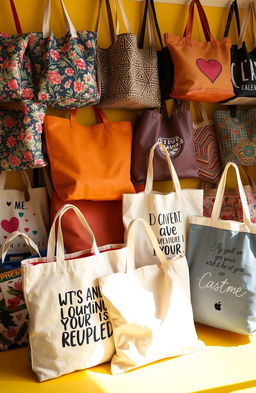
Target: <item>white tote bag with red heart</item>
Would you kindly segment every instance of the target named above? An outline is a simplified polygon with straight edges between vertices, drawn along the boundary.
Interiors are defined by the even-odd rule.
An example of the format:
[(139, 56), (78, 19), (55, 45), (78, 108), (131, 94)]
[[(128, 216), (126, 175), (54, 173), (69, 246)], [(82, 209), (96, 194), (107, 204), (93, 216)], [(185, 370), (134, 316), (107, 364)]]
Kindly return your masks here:
[[(5, 189), (7, 173), (6, 171), (2, 171), (0, 175), (0, 248), (12, 232), (19, 231), (25, 233), (35, 242), (39, 249), (46, 249), (48, 236), (49, 217), (48, 198), (46, 188), (42, 187), (32, 188), (29, 178), (25, 171), (21, 171), (22, 177), (24, 184), (24, 190), (14, 189)], [(17, 237), (13, 241), (9, 250), (9, 254), (30, 251), (26, 243), (23, 239)]]

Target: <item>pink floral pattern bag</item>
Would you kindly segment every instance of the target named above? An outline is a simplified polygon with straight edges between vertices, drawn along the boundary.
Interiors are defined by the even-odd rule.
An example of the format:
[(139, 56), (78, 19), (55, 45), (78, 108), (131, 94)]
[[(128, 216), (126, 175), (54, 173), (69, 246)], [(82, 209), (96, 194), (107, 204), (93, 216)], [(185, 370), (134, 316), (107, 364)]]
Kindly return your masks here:
[(30, 33), (29, 46), (31, 55), (34, 77), (36, 93), (36, 99), (54, 108), (77, 108), (98, 103), (100, 97), (96, 77), (96, 43), (97, 33), (90, 31), (76, 31), (68, 15), (63, 1), (61, 0), (62, 9), (68, 31), (64, 37), (57, 39), (54, 34), (49, 29), (50, 7), (52, 1), (48, 0), (46, 6), (43, 25), (43, 33)]
[(11, 5), (16, 28), (18, 34), (14, 34), (0, 33), (0, 102), (18, 101), (24, 99), (34, 99), (34, 88), (33, 84), (31, 64), (28, 51), (29, 34), (22, 34), (22, 32), (15, 6), (13, 0), (9, 0)]
[(43, 150), (42, 136), (44, 119), (45, 117), (47, 106), (44, 104), (31, 101), (22, 102), (21, 108), (17, 110), (11, 109), (0, 109), (0, 170), (17, 170), (31, 168), (38, 168), (46, 166), (47, 162)]

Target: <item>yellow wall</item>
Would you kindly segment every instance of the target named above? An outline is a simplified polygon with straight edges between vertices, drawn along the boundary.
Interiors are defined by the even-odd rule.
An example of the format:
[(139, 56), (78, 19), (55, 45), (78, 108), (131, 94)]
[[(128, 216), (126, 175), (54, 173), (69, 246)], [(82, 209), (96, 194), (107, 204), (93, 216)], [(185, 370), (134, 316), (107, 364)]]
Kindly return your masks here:
[[(66, 7), (73, 22), (77, 30), (94, 30), (95, 26), (98, 4), (98, 0), (64, 0)], [(158, 16), (161, 32), (172, 32), (182, 36), (187, 16), (188, 6), (162, 3), (155, 3)], [(42, 31), (42, 24), (44, 8), (47, 0), (15, 0), (16, 7), (18, 12), (23, 32)], [(217, 38), (221, 38), (224, 32), (228, 9), (224, 8), (210, 7), (205, 7), (213, 35)], [(139, 1), (123, 0), (131, 26), (132, 32), (139, 34), (141, 20), (144, 6), (144, 2)], [(12, 16), (10, 7), (9, 0), (1, 0), (0, 32), (15, 33), (15, 27)], [(57, 0), (52, 0), (52, 6), (51, 27), (57, 36), (65, 34), (65, 27), (61, 12), (60, 2)], [(107, 47), (110, 43), (105, 8), (104, 6), (101, 22), (98, 43), (100, 47)], [(136, 115), (140, 113), (139, 111), (116, 110), (106, 110), (108, 117), (112, 120), (117, 120), (121, 119), (134, 121)], [(91, 108), (83, 108), (78, 111), (77, 120), (83, 124), (88, 125), (94, 123), (95, 119)], [(198, 16), (196, 13), (194, 28), (194, 38), (203, 39), (202, 31), (200, 25)], [(201, 183), (197, 180), (182, 180), (182, 187), (199, 187)], [(48, 113), (58, 115), (64, 117), (68, 117), (68, 111), (48, 109)], [(8, 185), (20, 185), (19, 178), (14, 174), (10, 174)], [(236, 31), (233, 23), (231, 27), (230, 36), (233, 40), (236, 39)], [(167, 191), (167, 183), (162, 183), (159, 187), (163, 190)], [(210, 114), (215, 105), (207, 105)], [(120, 32), (124, 32), (124, 26), (121, 21), (121, 28)], [(113, 9), (113, 0), (110, 1)], [(168, 103), (169, 109), (172, 104)], [(240, 15), (243, 16), (243, 10)]]

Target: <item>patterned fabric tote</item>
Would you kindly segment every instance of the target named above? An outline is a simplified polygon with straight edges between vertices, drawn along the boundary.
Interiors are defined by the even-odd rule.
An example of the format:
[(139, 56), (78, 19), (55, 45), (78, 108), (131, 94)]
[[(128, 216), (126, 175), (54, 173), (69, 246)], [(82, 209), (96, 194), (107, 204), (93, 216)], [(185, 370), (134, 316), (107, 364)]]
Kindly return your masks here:
[(0, 170), (17, 170), (31, 168), (37, 168), (46, 166), (47, 162), (43, 152), (42, 139), (43, 126), (47, 105), (30, 101), (27, 101), (22, 103), (20, 110), (8, 109), (0, 109)]
[(15, 6), (13, 0), (10, 0), (13, 15), (16, 28), (18, 34), (14, 34), (0, 33), (0, 101), (4, 102), (13, 101), (18, 101), (22, 99), (28, 99), (30, 100), (34, 98), (34, 89), (32, 79), (31, 63), (28, 54), (28, 48), (29, 34), (22, 34), (22, 32)]
[(222, 168), (219, 148), (217, 135), (216, 130), (212, 121), (208, 119), (207, 113), (203, 104), (196, 102), (196, 106), (202, 118), (202, 122), (194, 123), (194, 134), (195, 152), (196, 158), (199, 168), (198, 177), (204, 181), (213, 183), (217, 183), (220, 177)]
[[(118, 1), (124, 23), (127, 33), (119, 34), (119, 23), (117, 23), (114, 37), (112, 36), (112, 43), (110, 47), (106, 49), (98, 48), (99, 64), (99, 70), (101, 90), (101, 99), (98, 106), (104, 108), (121, 108), (133, 110), (147, 108), (160, 108), (160, 88), (159, 83), (156, 51), (153, 47), (143, 48), (143, 42), (141, 48), (138, 44), (136, 35), (132, 33), (124, 10), (122, 0), (114, 0), (115, 5), (116, 19), (117, 21), (117, 6), (116, 2)], [(110, 27), (112, 24), (112, 15), (108, 13)], [(149, 29), (151, 33), (151, 23)]]
[(66, 24), (69, 30), (64, 37), (57, 39), (53, 33), (49, 31), (49, 24), (51, 0), (48, 0), (45, 11), (43, 26), (43, 33), (31, 33), (29, 43), (36, 88), (36, 96), (39, 101), (46, 102), (49, 106), (57, 108), (76, 108), (97, 103), (99, 100), (99, 93), (96, 80), (96, 33), (89, 31), (76, 32), (76, 31), (67, 13), (66, 9), (62, 0), (61, 1), (62, 8)]
[(243, 109), (239, 110), (235, 107), (227, 109), (218, 109), (214, 111), (214, 121), (216, 125), (217, 132), (221, 156), (222, 164), (223, 167), (230, 161), (235, 163), (240, 166), (242, 165), (247, 166), (256, 164), (256, 128), (255, 124), (256, 120), (256, 108), (252, 106), (247, 109)]

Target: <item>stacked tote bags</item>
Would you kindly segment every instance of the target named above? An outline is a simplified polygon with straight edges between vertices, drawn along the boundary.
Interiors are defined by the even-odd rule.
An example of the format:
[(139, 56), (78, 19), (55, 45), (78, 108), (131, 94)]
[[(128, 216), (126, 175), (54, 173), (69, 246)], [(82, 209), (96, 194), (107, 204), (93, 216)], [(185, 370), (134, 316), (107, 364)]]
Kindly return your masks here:
[[(126, 271), (108, 275), (99, 279), (101, 291), (106, 302), (112, 324), (116, 351), (111, 362), (112, 374), (121, 373), (157, 360), (168, 357), (181, 355), (195, 351), (203, 347), (203, 343), (198, 340), (194, 324), (190, 297), (189, 274), (186, 257), (178, 257), (168, 260), (161, 251), (156, 238), (150, 226), (142, 219), (137, 218), (129, 226), (127, 240), (128, 255)], [(134, 257), (134, 250), (140, 242), (139, 238), (134, 235), (134, 230), (141, 222), (157, 254), (156, 264), (141, 267), (137, 269)], [(147, 256), (142, 256), (141, 264), (148, 264)]]
[[(123, 220), (126, 231), (129, 224), (134, 218), (143, 218), (149, 223), (157, 239), (161, 249), (169, 259), (176, 255), (184, 255), (186, 246), (186, 236), (189, 222), (188, 220), (190, 215), (202, 215), (203, 209), (203, 190), (189, 189), (182, 190), (175, 170), (170, 158), (167, 150), (163, 144), (157, 142), (151, 147), (145, 190), (137, 194), (123, 194)], [(158, 192), (152, 190), (153, 182), (153, 160), (155, 149), (160, 149), (165, 154), (169, 168), (170, 174), (173, 181), (174, 191), (166, 194)], [(145, 236), (137, 229), (134, 230), (139, 240), (139, 244), (136, 248), (136, 262), (138, 258), (138, 265), (144, 260), (150, 260), (154, 263), (152, 256), (155, 256), (155, 252)]]
[[(109, 320), (107, 311), (98, 284), (98, 278), (119, 271), (124, 271), (126, 266), (127, 248), (124, 244), (109, 245), (98, 248), (93, 234), (86, 220), (78, 208), (72, 205), (64, 205), (56, 215), (50, 231), (46, 258), (29, 259), (22, 262), (22, 273), (24, 294), (30, 317), (29, 336), (31, 351), (32, 368), (41, 382), (73, 371), (87, 368), (110, 360), (114, 353), (113, 331)], [(69, 209), (73, 209), (90, 237), (92, 245), (91, 249), (65, 255), (61, 222), (62, 215), (66, 213)], [(55, 225), (59, 218), (57, 241), (55, 239)], [(54, 255), (56, 245), (56, 258)]]
[[(222, 175), (218, 188), (212, 212), (211, 217), (192, 217), (189, 232), (187, 256), (190, 267), (192, 302), (195, 321), (203, 323), (217, 328), (229, 330), (241, 334), (256, 334), (256, 225), (250, 222), (250, 214), (238, 168), (235, 163), (228, 163)], [(227, 174), (230, 167), (235, 168), (243, 214), (243, 223), (231, 220), (223, 220), (219, 219), (226, 182)]]

